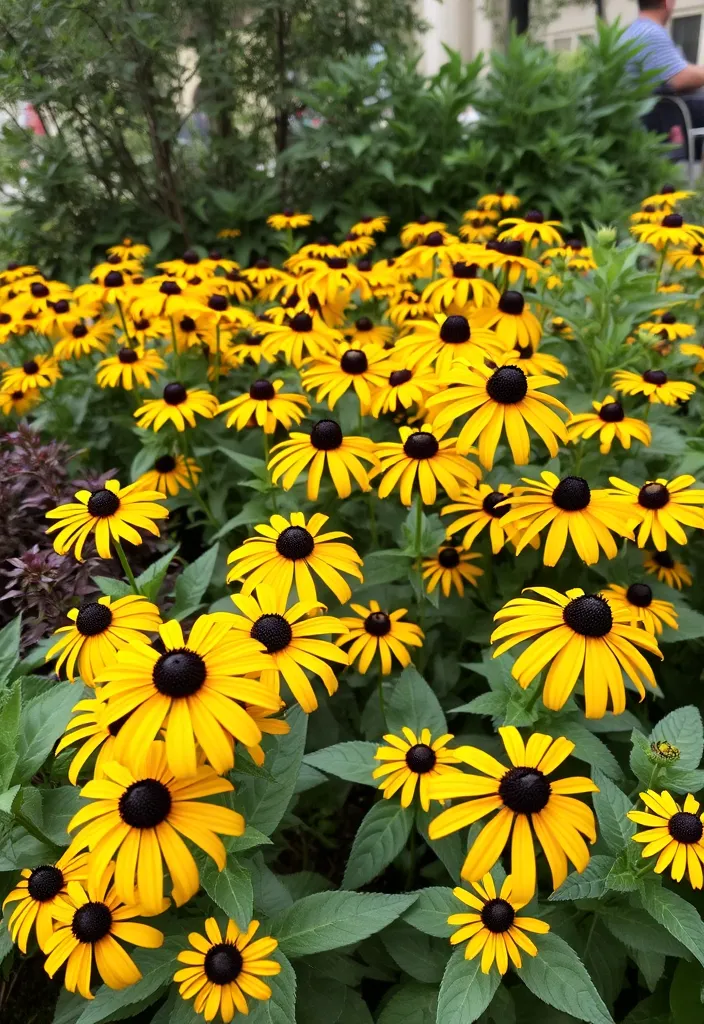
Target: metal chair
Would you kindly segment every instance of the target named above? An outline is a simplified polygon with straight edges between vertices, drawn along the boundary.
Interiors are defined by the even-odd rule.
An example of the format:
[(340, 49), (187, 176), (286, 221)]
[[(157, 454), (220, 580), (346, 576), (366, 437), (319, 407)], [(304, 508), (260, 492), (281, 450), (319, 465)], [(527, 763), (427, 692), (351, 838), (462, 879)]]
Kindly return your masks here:
[(676, 150), (672, 151), (669, 158), (676, 162), (683, 158), (687, 164), (687, 173), (689, 185), (693, 185), (695, 174), (695, 139), (704, 135), (704, 129), (694, 129), (689, 109), (683, 98), (675, 94), (663, 93), (658, 98), (654, 106), (642, 119), (645, 126), (648, 130), (668, 135), (672, 128), (678, 126), (682, 129), (685, 141), (682, 154)]

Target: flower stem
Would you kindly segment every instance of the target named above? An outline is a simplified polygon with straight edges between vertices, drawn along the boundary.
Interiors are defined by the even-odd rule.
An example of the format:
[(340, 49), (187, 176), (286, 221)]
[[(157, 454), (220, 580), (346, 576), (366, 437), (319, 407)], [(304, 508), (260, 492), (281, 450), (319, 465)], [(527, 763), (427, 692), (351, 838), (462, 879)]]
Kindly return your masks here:
[(170, 316), (169, 318), (171, 329), (172, 343), (174, 362), (174, 366), (176, 375), (180, 380), (181, 373), (180, 358), (180, 354), (178, 350), (178, 347), (173, 316)]
[(277, 513), (278, 511), (276, 493), (276, 487), (271, 481), (268, 467), (270, 455), (269, 448), (269, 439), (265, 430), (262, 430), (263, 440), (264, 458), (267, 475), (269, 482), (272, 501), (273, 512)]
[(193, 458), (187, 434), (187, 431), (179, 432), (178, 437), (184, 457), (186, 470), (190, 485), (190, 488), (197, 502), (204, 513), (210, 525), (217, 529), (218, 525), (206, 501), (199, 490), (198, 483), (192, 472), (190, 463)]
[(130, 347), (133, 340), (130, 335), (127, 326), (123, 308), (122, 304), (120, 300), (116, 298), (116, 303), (120, 316), (124, 333), (129, 347)]
[(220, 375), (221, 353), (221, 335), (220, 320), (216, 324), (216, 346), (214, 366), (214, 374), (213, 391), (217, 398), (219, 395)]
[(140, 594), (139, 588), (124, 551), (119, 541), (113, 538), (113, 543), (123, 570), (129, 582), (134, 594)]
[(51, 848), (57, 858), (63, 853), (62, 848), (55, 843), (37, 827), (20, 811), (13, 811), (12, 814), (18, 824), (30, 835), (45, 845)]
[(661, 252), (657, 268), (657, 273), (655, 285), (656, 293), (660, 284), (660, 280), (666, 256), (668, 248), (669, 243), (666, 243), (663, 248)]

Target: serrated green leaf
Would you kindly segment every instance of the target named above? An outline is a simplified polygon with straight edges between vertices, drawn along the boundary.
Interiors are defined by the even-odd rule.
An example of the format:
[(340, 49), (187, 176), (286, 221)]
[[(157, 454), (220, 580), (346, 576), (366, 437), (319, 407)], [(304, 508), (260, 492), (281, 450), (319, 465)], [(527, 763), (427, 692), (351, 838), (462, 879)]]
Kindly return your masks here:
[(0, 696), (0, 791), (5, 790), (9, 787), (19, 758), (18, 748), (21, 708), (21, 683), (17, 681)]
[(414, 811), (412, 807), (403, 808), (398, 800), (382, 800), (372, 806), (362, 821), (355, 836), (343, 879), (342, 888), (355, 889), (366, 884), (376, 877), (391, 863), (404, 847), (414, 825)]
[(447, 938), (452, 934), (453, 927), (446, 922), (451, 914), (461, 912), (460, 903), (454, 895), (452, 889), (448, 887), (433, 886), (417, 891), (417, 898), (414, 904), (404, 914), (403, 920), (420, 931), (436, 937)]
[(599, 833), (613, 853), (617, 854), (629, 844), (632, 836), (636, 830), (635, 824), (626, 817), (627, 812), (632, 809), (632, 804), (626, 795), (596, 767), (592, 773), (592, 779), (599, 788), (599, 792), (591, 795), (599, 823)]
[(381, 938), (389, 955), (402, 970), (416, 981), (433, 984), (441, 982), (452, 949), (446, 941), (422, 933), (401, 920), (396, 920), (382, 932)]
[(252, 918), (253, 896), (252, 880), (249, 872), (233, 858), (229, 858), (224, 869), (219, 871), (214, 861), (208, 857), (206, 864), (200, 872), (201, 884), (211, 898), (241, 929), (245, 930)]
[(377, 1019), (377, 1024), (436, 1024), (436, 1019), (439, 988), (435, 985), (422, 984), (417, 982), (408, 982), (396, 989), (384, 1005)]
[(377, 787), (377, 783), (372, 777), (372, 772), (380, 764), (373, 758), (380, 744), (362, 741), (352, 741), (336, 744), (305, 755), (304, 763), (326, 773), (348, 781)]
[(607, 891), (606, 879), (614, 863), (613, 858), (603, 855), (593, 855), (590, 860), (588, 865), (582, 873), (574, 871), (570, 874), (562, 885), (549, 896), (549, 900), (556, 901), (599, 898)]
[(177, 579), (174, 590), (174, 604), (170, 613), (170, 617), (180, 620), (194, 613), (199, 607), (203, 597), (211, 581), (218, 555), (217, 543), (184, 569)]
[(141, 980), (126, 989), (119, 990), (111, 989), (104, 985), (97, 990), (93, 1001), (88, 1004), (78, 1019), (78, 1024), (101, 1024), (116, 1019), (116, 1014), (129, 1006), (148, 1005), (147, 1000), (155, 1002), (162, 991), (171, 982), (174, 971), (174, 959), (183, 944), (174, 938), (169, 938), (160, 949), (135, 950), (132, 956), (142, 972)]
[(650, 736), (650, 742), (666, 741), (680, 749), (680, 759), (675, 763), (677, 767), (688, 769), (697, 769), (700, 764), (704, 750), (704, 728), (699, 710), (693, 704), (678, 708), (660, 720), (654, 728)]
[(533, 994), (553, 1007), (590, 1024), (613, 1024), (611, 1016), (582, 962), (574, 951), (562, 938), (552, 932), (537, 938), (538, 956), (523, 956), (522, 966), (517, 973)]
[(71, 715), (72, 708), (81, 699), (82, 687), (65, 682), (57, 682), (54, 687), (23, 705), (21, 711), (17, 747), (18, 759), (14, 774), (16, 781), (27, 782), (42, 765), (56, 742), (63, 733)]
[(623, 774), (617, 760), (606, 744), (582, 724), (568, 719), (563, 721), (553, 730), (549, 728), (545, 729), (550, 735), (557, 736), (561, 735), (570, 740), (575, 744), (573, 756), (599, 769), (611, 779), (620, 779)]
[(461, 870), (465, 858), (466, 850), (465, 841), (459, 831), (438, 840), (430, 840), (428, 833), (428, 827), (431, 820), (436, 816), (437, 812), (433, 810), (426, 812), (419, 808), (416, 819), (417, 826), (427, 844), (430, 848), (443, 863), (451, 879), (455, 882), (459, 882)]
[(636, 906), (620, 905), (616, 913), (603, 913), (604, 922), (611, 933), (630, 949), (676, 957), (686, 956), (687, 951), (683, 945), (676, 939), (646, 911)]
[(380, 931), (404, 913), (416, 898), (415, 894), (395, 895), (340, 891), (314, 894), (295, 903), (290, 909), (279, 915), (270, 922), (271, 933), (277, 937), (281, 949), (290, 957), (304, 956), (352, 944)]
[(21, 623), (22, 618), (19, 614), (3, 627), (0, 631), (0, 688), (4, 687), (13, 670), (19, 661), (20, 655)]
[(104, 595), (115, 599), (119, 599), (132, 593), (132, 589), (130, 585), (123, 581), (112, 577), (99, 576), (95, 576), (91, 578)]
[(443, 976), (438, 997), (437, 1020), (443, 1024), (471, 1024), (478, 1019), (489, 1005), (502, 980), (495, 966), (488, 974), (484, 974), (480, 969), (481, 958), (477, 957), (472, 960), (464, 959), (464, 948), (458, 948), (453, 952)]
[(640, 895), (641, 902), (645, 910), (692, 953), (704, 966), (704, 923), (695, 908), (687, 901), (658, 882), (648, 879), (643, 886)]
[(282, 736), (265, 736), (261, 745), (265, 752), (267, 768), (275, 779), (273, 783), (266, 779), (242, 777), (236, 793), (236, 804), (247, 822), (266, 835), (270, 835), (278, 825), (286, 810), (293, 794), (305, 744), (308, 717), (296, 706), (286, 716), (290, 726), (290, 733)]
[(135, 580), (140, 593), (151, 601), (155, 601), (157, 597), (171, 563), (179, 550), (179, 545), (176, 545), (168, 552), (153, 563)]
[(405, 668), (386, 702), (386, 717), (389, 730), (398, 734), (405, 725), (417, 734), (424, 728), (428, 728), (431, 732), (433, 740), (447, 731), (445, 716), (437, 698), (428, 684), (412, 665)]

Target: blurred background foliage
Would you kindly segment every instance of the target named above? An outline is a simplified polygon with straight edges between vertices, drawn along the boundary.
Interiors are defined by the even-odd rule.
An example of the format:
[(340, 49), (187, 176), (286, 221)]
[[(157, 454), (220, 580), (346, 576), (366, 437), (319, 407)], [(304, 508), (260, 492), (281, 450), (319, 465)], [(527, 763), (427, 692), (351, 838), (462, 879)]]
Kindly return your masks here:
[[(455, 52), (432, 78), (420, 72), (414, 0), (190, 0), (3, 0), (0, 15), (0, 109), (6, 118), (0, 134), (0, 256), (39, 263), (47, 273), (75, 280), (79, 268), (97, 260), (106, 244), (125, 234), (149, 241), (158, 256), (177, 254), (188, 245), (212, 246), (219, 228), (238, 227), (243, 232), (231, 251), (243, 263), (266, 250), (266, 235), (250, 226), (276, 207), (291, 205), (315, 213), (314, 233), (339, 234), (360, 214), (383, 210), (399, 224), (423, 212), (455, 219), (481, 191), (502, 187), (571, 224), (616, 219), (626, 206), (673, 174), (659, 139), (643, 130), (638, 118), (650, 102), (651, 83), (625, 78), (627, 51), (616, 27), (601, 26), (597, 38), (566, 58), (522, 37), (511, 39), (506, 50), (466, 65)], [(38, 135), (20, 125), (17, 113), (25, 102), (32, 104), (47, 134)]]

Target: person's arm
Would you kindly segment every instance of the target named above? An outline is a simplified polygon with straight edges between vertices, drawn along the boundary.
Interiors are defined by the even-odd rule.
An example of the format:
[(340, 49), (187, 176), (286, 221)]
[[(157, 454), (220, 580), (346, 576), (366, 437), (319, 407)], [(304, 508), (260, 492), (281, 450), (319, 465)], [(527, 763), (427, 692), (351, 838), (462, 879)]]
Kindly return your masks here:
[(704, 66), (689, 64), (672, 77), (667, 80), (667, 85), (676, 92), (685, 92), (704, 87)]

